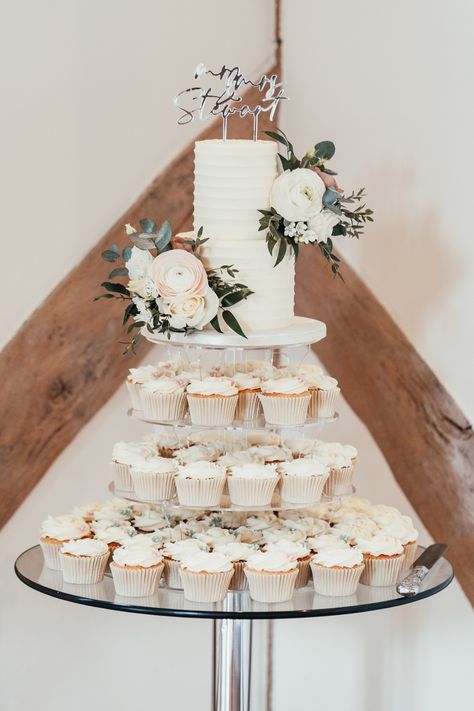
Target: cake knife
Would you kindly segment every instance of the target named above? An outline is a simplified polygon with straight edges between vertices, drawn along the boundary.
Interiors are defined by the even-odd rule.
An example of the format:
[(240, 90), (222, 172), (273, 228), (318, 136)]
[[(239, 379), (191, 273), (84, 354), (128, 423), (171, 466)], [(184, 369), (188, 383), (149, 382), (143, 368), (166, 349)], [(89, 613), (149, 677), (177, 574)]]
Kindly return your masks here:
[(412, 597), (416, 595), (420, 592), (420, 587), (423, 580), (433, 566), (443, 554), (447, 547), (447, 544), (432, 544), (426, 548), (423, 552), (414, 562), (409, 573), (397, 586), (397, 592), (401, 595), (407, 597)]

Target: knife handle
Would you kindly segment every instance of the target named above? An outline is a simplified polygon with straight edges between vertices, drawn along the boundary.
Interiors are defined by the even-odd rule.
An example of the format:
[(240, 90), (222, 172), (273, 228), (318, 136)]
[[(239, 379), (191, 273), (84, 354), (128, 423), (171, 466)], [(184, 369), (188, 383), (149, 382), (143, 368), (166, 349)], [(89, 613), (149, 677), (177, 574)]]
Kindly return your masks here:
[(412, 568), (411, 572), (397, 585), (397, 591), (401, 596), (411, 597), (417, 595), (419, 592), (421, 583), (429, 571), (429, 569), (424, 566), (417, 566)]

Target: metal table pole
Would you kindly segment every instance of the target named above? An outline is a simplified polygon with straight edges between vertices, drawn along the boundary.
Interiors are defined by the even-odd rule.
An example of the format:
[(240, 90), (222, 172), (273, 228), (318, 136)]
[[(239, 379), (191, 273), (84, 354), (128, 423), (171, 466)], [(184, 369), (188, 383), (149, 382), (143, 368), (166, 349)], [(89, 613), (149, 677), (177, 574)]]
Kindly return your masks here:
[(213, 672), (212, 711), (271, 711), (270, 701), (271, 695), (271, 621), (259, 621), (254, 624), (252, 620), (224, 619), (213, 621)]

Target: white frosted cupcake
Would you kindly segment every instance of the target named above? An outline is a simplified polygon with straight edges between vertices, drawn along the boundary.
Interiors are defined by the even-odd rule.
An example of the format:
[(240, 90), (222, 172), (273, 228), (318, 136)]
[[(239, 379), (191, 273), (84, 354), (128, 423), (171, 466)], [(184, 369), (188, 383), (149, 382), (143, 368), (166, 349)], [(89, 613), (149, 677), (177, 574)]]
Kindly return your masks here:
[(308, 456), (324, 463), (330, 467), (330, 474), (325, 486), (324, 493), (328, 496), (337, 496), (347, 494), (350, 489), (354, 472), (354, 465), (357, 454), (355, 447), (335, 442), (328, 442), (316, 441), (313, 451)]
[(175, 483), (179, 502), (182, 506), (200, 507), (213, 506), (218, 506), (220, 502), (226, 480), (226, 475), (224, 467), (216, 463), (203, 461), (204, 462), (195, 462), (178, 468), (178, 473), (175, 479)]
[(269, 552), (275, 551), (279, 551), (284, 553), (297, 563), (298, 573), (295, 584), (295, 590), (306, 586), (308, 582), (310, 570), (311, 551), (305, 540), (296, 541), (292, 541), (282, 537), (281, 539), (266, 545), (265, 550)]
[(233, 565), (227, 556), (217, 552), (212, 553), (200, 552), (183, 559), (181, 565), (181, 577), (183, 585), (184, 597), (188, 600), (203, 603), (211, 603), (218, 602), (224, 599), (227, 593), (234, 571)]
[(340, 391), (337, 380), (327, 375), (321, 374), (307, 374), (302, 377), (311, 395), (311, 398), (308, 410), (308, 417), (313, 418), (330, 418), (334, 416), (337, 401)]
[(138, 368), (130, 368), (126, 381), (126, 386), (131, 400), (132, 408), (139, 411), (142, 409), (141, 394), (140, 396), (141, 387), (144, 383), (155, 379), (157, 375), (157, 369), (152, 365), (145, 366), (142, 366)]
[(250, 430), (245, 432), (245, 436), (243, 438), (243, 443), (246, 447), (263, 446), (279, 446), (281, 441), (280, 437), (277, 433), (268, 431), (256, 431)]
[(297, 562), (282, 551), (273, 551), (271, 552), (257, 552), (248, 559), (244, 571), (248, 581), (251, 598), (256, 602), (271, 603), (284, 602), (292, 598), (298, 573)]
[(314, 536), (306, 538), (306, 542), (310, 547), (313, 552), (318, 553), (324, 550), (333, 548), (337, 549), (346, 548), (351, 548), (344, 537), (331, 528), (325, 530), (327, 531)]
[(281, 463), (278, 468), (281, 475), (281, 497), (285, 502), (298, 504), (311, 503), (320, 501), (324, 486), (329, 476), (329, 467), (323, 463), (313, 459), (304, 459)]
[(292, 459), (290, 451), (282, 446), (274, 445), (256, 445), (251, 447), (246, 451), (253, 461), (268, 464), (279, 464), (286, 461), (290, 461)]
[(111, 551), (124, 545), (130, 541), (136, 534), (134, 527), (128, 522), (116, 522), (106, 519), (92, 522), (91, 527), (94, 534), (94, 539), (105, 543)]
[(340, 548), (326, 547), (318, 552), (311, 560), (311, 569), (316, 593), (327, 596), (348, 596), (354, 594), (364, 569), (364, 559), (362, 554), (358, 549), (347, 547)]
[(214, 426), (226, 426), (231, 425), (234, 419), (238, 400), (238, 390), (229, 378), (210, 377), (199, 381), (192, 381), (187, 388), (187, 396), (192, 425)]
[(403, 546), (404, 552), (404, 569), (410, 568), (413, 565), (416, 555), (419, 532), (414, 527), (411, 518), (400, 514), (393, 517), (390, 521), (379, 527), (379, 530), (382, 535), (390, 536), (399, 540)]
[(191, 557), (196, 554), (202, 552), (208, 552), (208, 548), (206, 544), (195, 538), (187, 538), (182, 540), (166, 542), (163, 550), (164, 554), (164, 562), (165, 566), (164, 573), (166, 583), (168, 587), (176, 589), (182, 589), (181, 568), (181, 561), (185, 558)]
[(246, 464), (231, 467), (227, 481), (231, 502), (238, 506), (265, 506), (270, 505), (271, 501), (279, 476), (274, 465), (254, 463), (246, 463)]
[(219, 453), (217, 449), (211, 445), (203, 444), (193, 444), (188, 447), (181, 448), (175, 452), (175, 458), (179, 464), (186, 465), (194, 462), (207, 461), (214, 461), (219, 457)]
[(177, 422), (183, 420), (186, 414), (187, 408), (187, 401), (185, 392), (187, 381), (181, 378), (165, 377), (160, 378), (144, 383), (141, 387), (141, 399), (143, 406), (143, 414), (145, 418), (160, 422)]
[(147, 543), (137, 542), (116, 549), (113, 553), (113, 559), (110, 566), (116, 593), (123, 596), (132, 597), (143, 597), (153, 595), (157, 590), (162, 572), (164, 568), (163, 558), (158, 549)]
[(63, 578), (66, 583), (79, 584), (95, 584), (101, 581), (104, 575), (110, 553), (107, 543), (89, 538), (66, 541), (61, 547), (59, 555)]
[(261, 378), (250, 373), (236, 373), (232, 379), (234, 384), (238, 389), (238, 402), (235, 416), (236, 420), (249, 421), (257, 420), (262, 413), (262, 407), (258, 396), (261, 392), (260, 386), (261, 384)]
[(139, 465), (148, 458), (156, 455), (156, 446), (151, 442), (128, 442), (120, 441), (114, 445), (112, 453), (112, 466), (115, 486), (119, 491), (128, 492), (133, 492), (133, 483), (130, 474), (130, 466)]
[(62, 545), (66, 542), (83, 538), (90, 537), (90, 526), (85, 522), (83, 518), (69, 514), (65, 514), (56, 517), (50, 516), (41, 524), (40, 531), (40, 544), (43, 554), (46, 567), (55, 570), (61, 570), (61, 564), (59, 554)]
[(174, 480), (178, 468), (176, 463), (172, 459), (156, 456), (144, 461), (139, 465), (130, 467), (130, 473), (136, 495), (141, 499), (152, 501), (160, 501), (172, 499), (176, 494), (176, 489)]
[(363, 554), (365, 566), (361, 579), (361, 583), (372, 586), (393, 586), (397, 584), (404, 562), (404, 551), (403, 546), (399, 540), (392, 537), (380, 534), (377, 534), (368, 539), (357, 539), (357, 547)]
[(305, 383), (300, 379), (296, 377), (284, 377), (271, 379), (262, 382), (261, 387), (262, 392), (259, 396), (262, 404), (266, 422), (270, 424), (291, 426), (304, 424), (306, 417), (311, 396)]
[(213, 551), (223, 554), (233, 563), (234, 569), (234, 574), (231, 580), (229, 589), (236, 591), (248, 590), (248, 583), (244, 571), (247, 560), (258, 550), (258, 545), (243, 542), (235, 541), (225, 543), (219, 542), (213, 546)]
[(314, 445), (314, 440), (309, 438), (303, 437), (299, 437), (297, 438), (288, 438), (283, 441), (283, 446), (291, 451), (293, 458), (297, 459), (309, 455), (313, 451)]

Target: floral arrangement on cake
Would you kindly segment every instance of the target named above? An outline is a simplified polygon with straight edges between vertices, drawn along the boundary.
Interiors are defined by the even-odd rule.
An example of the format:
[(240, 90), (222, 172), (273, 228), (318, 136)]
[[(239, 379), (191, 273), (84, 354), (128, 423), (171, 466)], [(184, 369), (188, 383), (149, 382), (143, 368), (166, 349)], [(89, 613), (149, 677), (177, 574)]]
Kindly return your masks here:
[(333, 237), (344, 236), (359, 238), (363, 232), (366, 222), (373, 222), (373, 211), (361, 203), (365, 198), (364, 188), (346, 196), (335, 180), (337, 174), (326, 166), (326, 162), (334, 156), (336, 146), (330, 141), (319, 142), (300, 159), (295, 154), (292, 144), (281, 129), (274, 131), (266, 131), (267, 135), (286, 148), (286, 155), (278, 153), (283, 171), (275, 180), (270, 191), (270, 209), (261, 211), (260, 230), (267, 230), (266, 240), (270, 254), (276, 254), (275, 266), (281, 262), (289, 248), (297, 258), (300, 244), (317, 244), (323, 257), (330, 263), (333, 274), (339, 276), (340, 259), (333, 251)]
[[(209, 325), (222, 334), (220, 316), (228, 327), (242, 337), (246, 336), (237, 319), (230, 309), (253, 293), (247, 286), (236, 281), (237, 269), (231, 265), (206, 270), (199, 257), (199, 247), (207, 241), (202, 235), (202, 227), (194, 240), (184, 240), (178, 236), (173, 238), (170, 224), (167, 220), (158, 228), (153, 220), (147, 218), (140, 220), (141, 232), (129, 224), (124, 227), (132, 244), (121, 251), (115, 243), (100, 254), (106, 262), (123, 263), (110, 272), (108, 280), (100, 284), (106, 291), (94, 299), (119, 299), (126, 302), (123, 319), (128, 334), (132, 334), (130, 342), (125, 342), (125, 353), (131, 349), (134, 353), (141, 334), (140, 329), (145, 328), (151, 333), (165, 333), (170, 337), (171, 333), (190, 333)], [(127, 284), (115, 280), (126, 276)]]

